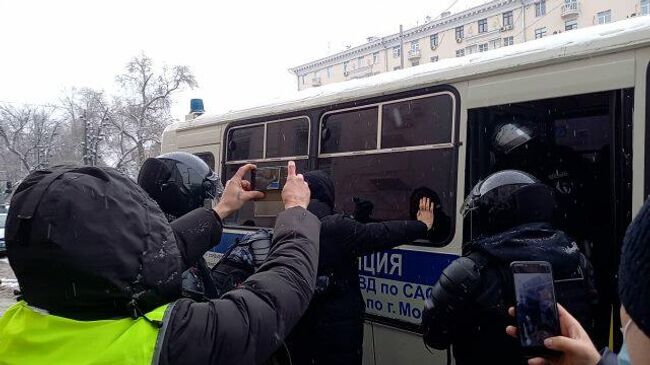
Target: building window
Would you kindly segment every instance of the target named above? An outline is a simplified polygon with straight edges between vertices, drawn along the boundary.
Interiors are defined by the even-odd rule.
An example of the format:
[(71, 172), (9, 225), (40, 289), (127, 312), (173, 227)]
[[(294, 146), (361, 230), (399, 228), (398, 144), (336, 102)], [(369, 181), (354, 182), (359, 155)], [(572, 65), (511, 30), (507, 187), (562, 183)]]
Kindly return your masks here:
[(483, 33), (487, 32), (488, 28), (487, 19), (480, 19), (478, 22), (478, 31), (479, 33)]
[(432, 49), (437, 47), (438, 45), (438, 35), (437, 33), (430, 36), (430, 44)]
[(393, 57), (396, 58), (400, 57), (401, 55), (401, 47), (399, 46), (395, 46), (392, 51), (393, 53)]
[(641, 6), (641, 13), (642, 15), (646, 15), (650, 14), (650, 0), (641, 0), (640, 4)]
[(503, 45), (506, 46), (510, 46), (514, 44), (514, 37), (512, 36), (508, 37), (505, 37), (503, 40)]
[(460, 26), (455, 28), (455, 36), (457, 40), (465, 38), (464, 37), (464, 26)]
[(305, 76), (303, 75), (300, 76), (301, 84), (304, 85), (305, 83)]
[(411, 52), (416, 53), (419, 51), (419, 41), (414, 41), (410, 43), (411, 47)]
[(611, 21), (611, 10), (606, 10), (608, 11), (598, 12), (597, 14), (597, 18), (598, 24), (603, 24), (612, 22)]
[(578, 24), (576, 19), (572, 20), (567, 20), (565, 23), (565, 29), (566, 31), (573, 30), (578, 28)]
[(375, 52), (375, 54), (374, 52), (372, 56), (373, 62), (373, 64), (377, 64), (379, 61), (379, 52)]
[(508, 11), (508, 12), (503, 13), (503, 26), (506, 27), (512, 27), (513, 25), (513, 13), (512, 11)]
[(330, 78), (332, 77), (332, 67), (330, 66), (328, 66), (326, 70), (327, 70), (327, 77)]
[(545, 0), (541, 0), (535, 4), (535, 13), (536, 17), (538, 17), (546, 15), (546, 2)]
[(539, 39), (544, 37), (545, 36), (547, 31), (546, 27), (542, 27), (544, 28), (539, 28), (535, 30), (535, 39)]
[(363, 66), (364, 57), (362, 56), (363, 57), (358, 57), (357, 62), (357, 67), (359, 68)]
[(418, 66), (420, 63), (420, 61), (418, 60), (413, 60), (412, 62), (412, 66)]
[(498, 39), (490, 41), (490, 48), (492, 49), (496, 49), (501, 47), (501, 39)]
[(438, 62), (439, 60), (439, 56), (435, 55), (437, 56), (432, 56), (430, 59), (431, 62)]
[(488, 51), (488, 43), (483, 43), (485, 44), (479, 44), (478, 47), (478, 52), (483, 52)]
[(349, 66), (349, 61), (345, 61), (343, 65), (343, 69), (344, 73), (348, 72)]
[(463, 49), (458, 49), (460, 50), (456, 50), (456, 57), (461, 57), (465, 56), (465, 50)]

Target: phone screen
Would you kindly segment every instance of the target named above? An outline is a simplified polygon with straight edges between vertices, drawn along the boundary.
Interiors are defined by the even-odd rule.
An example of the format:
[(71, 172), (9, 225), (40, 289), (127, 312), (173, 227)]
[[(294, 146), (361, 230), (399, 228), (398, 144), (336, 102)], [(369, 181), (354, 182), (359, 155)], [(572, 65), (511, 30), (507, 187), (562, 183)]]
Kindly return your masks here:
[(541, 350), (545, 349), (543, 342), (546, 338), (559, 335), (559, 323), (553, 283), (553, 277), (550, 264), (546, 262), (512, 262), (511, 267), (513, 272), (516, 301), (516, 316), (518, 327), (520, 343), (523, 348), (537, 348)]
[(253, 189), (260, 191), (264, 191), (281, 190), (286, 182), (288, 173), (286, 167), (267, 167), (263, 168), (258, 168), (252, 171), (251, 181), (253, 185)]

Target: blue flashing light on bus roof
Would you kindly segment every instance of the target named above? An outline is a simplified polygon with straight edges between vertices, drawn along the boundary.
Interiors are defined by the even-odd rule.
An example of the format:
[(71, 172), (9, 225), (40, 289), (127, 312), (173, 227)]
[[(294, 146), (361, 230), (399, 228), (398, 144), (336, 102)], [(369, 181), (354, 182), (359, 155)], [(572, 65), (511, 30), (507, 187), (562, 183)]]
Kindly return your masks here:
[(194, 113), (201, 114), (205, 113), (204, 104), (202, 99), (191, 99), (190, 103), (190, 107), (191, 107), (190, 113)]

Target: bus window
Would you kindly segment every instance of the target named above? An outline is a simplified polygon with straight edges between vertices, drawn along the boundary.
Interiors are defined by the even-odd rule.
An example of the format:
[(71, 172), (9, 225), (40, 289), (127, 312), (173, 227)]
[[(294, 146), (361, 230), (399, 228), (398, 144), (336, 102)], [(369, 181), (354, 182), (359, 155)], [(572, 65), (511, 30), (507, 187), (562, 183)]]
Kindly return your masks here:
[(201, 159), (208, 165), (210, 169), (214, 170), (215, 168), (215, 160), (214, 155), (210, 152), (202, 152), (200, 153), (195, 153), (195, 155)]
[(448, 143), (452, 142), (452, 122), (453, 105), (451, 95), (445, 94), (430, 97), (414, 99), (382, 105), (381, 148), (389, 148)]
[(260, 159), (263, 158), (264, 138), (264, 125), (258, 125), (258, 126), (239, 128), (234, 128), (230, 130), (229, 135), (227, 149), (227, 161), (239, 161)]
[[(248, 202), (237, 212), (225, 220), (226, 226), (251, 227), (260, 227), (273, 228), (275, 224), (277, 210), (282, 209), (280, 191), (275, 192), (270, 192), (268, 198), (263, 201)], [(227, 164), (225, 172), (225, 180), (230, 179), (239, 168), (245, 164)], [(287, 161), (277, 161), (273, 162), (256, 162), (257, 167), (264, 167), (287, 166)], [(300, 173), (308, 170), (308, 160), (303, 159), (295, 161), (297, 169)], [(250, 175), (243, 178), (250, 181)]]
[(309, 126), (309, 120), (303, 117), (297, 119), (267, 123), (267, 130), (266, 158), (293, 157), (298, 156), (305, 156), (308, 154)]
[(371, 211), (367, 213), (366, 221), (416, 219), (418, 202), (421, 197), (428, 197), (433, 200), (436, 206), (435, 217), (435, 228), (430, 239), (435, 245), (444, 245), (450, 241), (453, 228), (453, 220), (455, 208), (455, 151), (450, 148), (379, 154), (350, 156), (319, 159), (319, 168), (329, 174), (334, 181), (336, 194), (336, 210), (348, 214), (355, 213), (355, 200), (371, 203)]
[(372, 150), (377, 149), (377, 137), (378, 107), (353, 110), (327, 115), (322, 119), (320, 140), (321, 142), (320, 153), (325, 154), (355, 151)]

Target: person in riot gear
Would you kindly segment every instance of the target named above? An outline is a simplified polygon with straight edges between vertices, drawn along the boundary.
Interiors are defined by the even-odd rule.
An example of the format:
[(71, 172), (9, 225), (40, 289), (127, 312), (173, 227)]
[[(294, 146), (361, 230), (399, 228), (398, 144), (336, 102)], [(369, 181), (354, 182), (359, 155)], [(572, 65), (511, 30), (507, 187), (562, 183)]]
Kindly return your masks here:
[[(145, 160), (137, 178), (138, 183), (160, 207), (170, 222), (186, 214), (195, 209), (205, 206), (211, 207), (214, 202), (223, 192), (223, 186), (217, 174), (209, 168), (207, 164), (196, 155), (185, 152), (172, 152)], [(204, 259), (200, 257), (196, 263), (183, 274), (183, 295), (197, 300), (212, 299), (218, 298), (222, 292), (212, 276), (211, 271)]]
[(512, 261), (546, 261), (551, 264), (555, 275), (557, 299), (579, 317), (584, 325), (590, 326), (592, 321), (591, 307), (595, 296), (590, 274), (590, 266), (572, 239), (552, 225), (557, 206), (554, 190), (527, 173), (514, 170), (504, 170), (493, 174), (476, 184), (468, 196), (461, 210), (467, 224), (476, 225), (474, 232), (478, 232), (478, 238), (464, 245), (464, 255), (453, 262), (446, 268), (433, 288), (431, 298), (426, 300), (422, 323), (425, 344), (438, 349), (452, 348), (457, 365), (494, 363), (503, 364), (522, 364), (524, 360), (516, 340), (506, 335), (503, 329), (511, 321), (506, 310), (515, 302), (512, 276), (509, 266)]
[(358, 258), (365, 255), (384, 250), (418, 239), (423, 239), (434, 224), (433, 207), (428, 199), (422, 199), (419, 203), (418, 220), (392, 221), (372, 223), (361, 223), (345, 215), (334, 212), (335, 198), (334, 182), (325, 172), (317, 170), (305, 173), (305, 180), (308, 184), (312, 195), (308, 210), (316, 215), (321, 221), (321, 247), (319, 255), (316, 292), (307, 311), (288, 337), (287, 342), (291, 358), (289, 363), (295, 365), (319, 364), (336, 365), (360, 365), (362, 360), (363, 326), (364, 303), (359, 285)]
[(265, 263), (239, 287), (218, 299), (202, 302), (180, 297), (182, 272), (219, 241), (222, 233), (222, 220), (240, 209), (246, 201), (262, 198), (264, 193), (253, 191), (243, 176), (256, 167), (249, 164), (241, 167), (227, 183), (221, 199), (213, 209), (199, 208), (169, 222), (155, 202), (133, 181), (114, 169), (103, 167), (56, 167), (31, 173), (16, 189), (8, 216), (7, 241), (9, 263), (16, 274), (22, 293), (21, 300), (8, 309), (0, 321), (0, 357), (2, 364), (126, 364), (248, 364), (261, 363), (280, 346), (282, 339), (298, 320), (308, 305), (314, 290), (318, 257), (320, 221), (306, 209), (310, 199), (310, 192), (301, 175), (296, 175), (295, 163), (289, 161), (287, 182), (281, 192), (285, 210), (278, 215), (271, 251)]
[(140, 170), (137, 181), (140, 186), (158, 203), (160, 207), (172, 220), (185, 214), (192, 210), (205, 205), (206, 200), (214, 200), (222, 193), (224, 188), (217, 174), (211, 170), (205, 162), (195, 155), (185, 152), (171, 152), (152, 158), (147, 159)]

